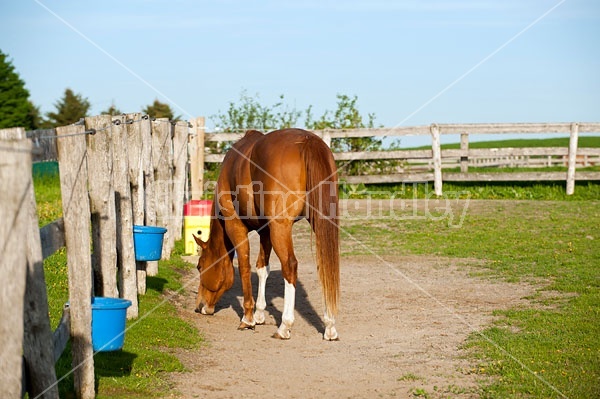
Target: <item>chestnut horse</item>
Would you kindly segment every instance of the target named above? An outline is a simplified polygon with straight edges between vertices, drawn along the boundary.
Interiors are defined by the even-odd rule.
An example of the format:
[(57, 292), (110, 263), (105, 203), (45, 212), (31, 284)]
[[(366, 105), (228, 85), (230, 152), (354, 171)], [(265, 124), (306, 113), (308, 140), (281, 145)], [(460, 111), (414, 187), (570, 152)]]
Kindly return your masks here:
[[(194, 237), (202, 250), (198, 265), (200, 281), (196, 303), (196, 312), (209, 315), (214, 313), (215, 305), (225, 291), (232, 287), (234, 278), (233, 259), (235, 250), (237, 254), (244, 299), (243, 304), (244, 312), (239, 329), (248, 329), (265, 322), (265, 288), (269, 270), (269, 260), (272, 248), (280, 260), (285, 283), (282, 322), (274, 337), (289, 340), (293, 323), (298, 261), (294, 254), (292, 235), (293, 223), (307, 217), (315, 236), (317, 267), (325, 305), (324, 320), (325, 324), (324, 339), (335, 341), (338, 337), (335, 325), (339, 293), (339, 241), (337, 175), (332, 153), (322, 139), (310, 132), (299, 129), (283, 129), (266, 134), (253, 130), (247, 131), (244, 137), (233, 145), (225, 156), (217, 183), (213, 205), (209, 236), (206, 242)], [(260, 237), (260, 249), (256, 266), (259, 286), (256, 307), (252, 292), (248, 231), (256, 230)]]

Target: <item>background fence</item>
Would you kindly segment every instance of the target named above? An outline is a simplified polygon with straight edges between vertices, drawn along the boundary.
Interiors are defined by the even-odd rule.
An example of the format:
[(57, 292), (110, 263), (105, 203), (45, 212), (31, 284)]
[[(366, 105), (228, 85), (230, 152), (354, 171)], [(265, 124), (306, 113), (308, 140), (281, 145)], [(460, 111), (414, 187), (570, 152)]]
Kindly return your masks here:
[[(573, 194), (575, 180), (600, 180), (600, 172), (586, 171), (575, 172), (577, 168), (591, 166), (600, 164), (600, 148), (578, 148), (578, 140), (581, 133), (600, 133), (600, 123), (499, 123), (495, 124), (450, 124), (423, 126), (367, 129), (325, 130), (315, 132), (329, 144), (334, 139), (370, 137), (379, 138), (390, 137), (431, 136), (431, 149), (346, 152), (334, 152), (334, 158), (338, 161), (348, 162), (352, 161), (395, 160), (399, 166), (393, 173), (383, 173), (379, 170), (367, 169), (363, 174), (340, 176), (341, 180), (354, 184), (417, 182), (434, 182), (435, 195), (443, 195), (442, 185), (444, 181), (486, 181), (490, 182), (505, 181), (566, 181), (567, 194)], [(484, 134), (522, 134), (524, 138), (533, 133), (544, 133), (549, 134), (564, 133), (570, 136), (568, 147), (505, 148), (469, 149), (470, 136)], [(499, 169), (490, 172), (470, 171), (473, 167), (503, 167), (524, 168), (558, 166), (567, 166), (567, 172), (503, 172)], [(202, 136), (204, 141), (217, 143), (216, 148), (221, 148), (220, 143), (235, 141), (242, 137), (244, 133), (208, 133)], [(441, 149), (440, 139), (442, 135), (460, 135), (460, 149)], [(204, 161), (208, 163), (221, 163), (225, 154), (213, 153), (204, 155)]]

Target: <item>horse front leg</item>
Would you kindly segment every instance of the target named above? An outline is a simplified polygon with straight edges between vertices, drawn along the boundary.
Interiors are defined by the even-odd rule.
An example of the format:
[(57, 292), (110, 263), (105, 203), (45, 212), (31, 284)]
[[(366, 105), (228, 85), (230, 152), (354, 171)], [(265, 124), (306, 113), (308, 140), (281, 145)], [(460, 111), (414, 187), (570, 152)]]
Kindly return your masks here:
[(256, 309), (254, 315), (254, 320), (257, 324), (261, 325), (265, 323), (266, 295), (266, 282), (270, 271), (269, 260), (272, 247), (269, 235), (268, 226), (265, 231), (260, 231), (260, 250), (256, 266), (258, 278), (258, 293), (256, 303)]
[(232, 221), (232, 223), (226, 226), (227, 233), (234, 245), (237, 254), (238, 262), (238, 266), (243, 293), (243, 306), (244, 312), (238, 329), (242, 330), (247, 329), (254, 329), (256, 323), (253, 317), (253, 312), (255, 304), (252, 291), (250, 256), (250, 247), (247, 235), (248, 231), (243, 225), (237, 221)]

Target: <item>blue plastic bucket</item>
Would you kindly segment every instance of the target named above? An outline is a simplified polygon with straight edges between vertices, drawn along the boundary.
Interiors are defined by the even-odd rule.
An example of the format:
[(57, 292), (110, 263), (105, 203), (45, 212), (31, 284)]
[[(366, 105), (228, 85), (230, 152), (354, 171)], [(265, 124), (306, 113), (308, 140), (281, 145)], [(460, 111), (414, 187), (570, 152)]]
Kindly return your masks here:
[(160, 260), (162, 251), (163, 239), (164, 235), (167, 231), (167, 228), (152, 226), (144, 226), (134, 225), (133, 231), (134, 233), (134, 243), (135, 257), (136, 261), (151, 261)]
[(93, 350), (102, 352), (119, 350), (123, 347), (125, 330), (126, 316), (126, 310), (132, 304), (131, 301), (125, 299), (104, 297), (94, 297), (92, 300), (92, 342)]

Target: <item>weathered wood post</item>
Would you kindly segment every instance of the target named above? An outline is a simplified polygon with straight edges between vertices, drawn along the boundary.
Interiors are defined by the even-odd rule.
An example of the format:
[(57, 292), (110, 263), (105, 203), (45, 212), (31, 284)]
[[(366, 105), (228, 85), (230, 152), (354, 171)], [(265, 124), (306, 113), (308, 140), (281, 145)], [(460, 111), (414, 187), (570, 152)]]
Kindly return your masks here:
[(28, 221), (29, 209), (23, 204), (28, 196), (29, 188), (32, 184), (31, 175), (31, 143), (24, 139), (24, 129), (10, 133), (6, 130), (0, 130), (0, 206), (0, 251), (0, 273), (4, 276), (10, 278), (10, 282), (3, 284), (0, 290), (0, 312), (2, 319), (0, 326), (0, 397), (5, 398), (17, 398), (22, 397), (23, 318), (27, 263), (27, 238), (30, 225)]
[(112, 120), (110, 115), (85, 118), (85, 125), (88, 130), (93, 129), (101, 132), (86, 136), (87, 142), (87, 149), (89, 190), (93, 247), (92, 262), (94, 273), (94, 290), (96, 296), (119, 297), (117, 285), (117, 265), (115, 207), (115, 199), (113, 169), (113, 145), (110, 131)]
[(431, 124), (430, 130), (432, 137), (432, 153), (434, 172), (434, 189), (435, 195), (440, 196), (442, 195), (442, 163), (441, 158), (440, 135), (440, 130), (437, 124)]
[(578, 123), (572, 123), (571, 126), (568, 155), (568, 168), (567, 172), (566, 193), (568, 195), (574, 194), (575, 182), (576, 163), (577, 157), (578, 139), (578, 135), (579, 127)]
[(190, 167), (191, 189), (191, 196), (192, 200), (198, 200), (202, 197), (204, 185), (204, 151), (205, 145), (204, 141), (205, 135), (205, 117), (198, 117), (191, 120), (192, 128), (192, 134), (190, 142), (190, 150), (191, 160)]
[(327, 146), (331, 148), (331, 132), (328, 130), (324, 130), (322, 136), (323, 141), (327, 144)]
[[(143, 151), (142, 128), (141, 124), (142, 120), (142, 115), (138, 113), (125, 115), (128, 146), (128, 154), (129, 180), (131, 188), (131, 193), (133, 213), (133, 225), (144, 225), (145, 221), (145, 199), (144, 178)], [(142, 261), (136, 261), (136, 274), (137, 292), (142, 295), (146, 293), (146, 262)]]
[[(33, 185), (29, 184), (26, 207), (28, 213), (28, 242), (26, 289), (24, 308), (24, 329), (23, 356), (25, 360), (25, 367), (27, 386), (27, 391), (30, 397), (49, 399), (59, 397), (55, 369), (53, 334), (50, 326), (47, 291), (45, 280), (41, 239)], [(27, 165), (22, 165), (21, 168), (28, 169)]]
[(120, 297), (131, 301), (132, 305), (127, 308), (127, 319), (138, 318), (137, 276), (133, 237), (133, 217), (131, 193), (129, 178), (128, 153), (127, 148), (128, 141), (125, 129), (125, 120), (123, 116), (113, 117), (113, 125), (111, 131), (113, 139), (113, 156), (116, 220), (117, 238), (116, 242), (117, 252), (117, 261), (119, 277), (119, 289)]
[(469, 159), (467, 153), (468, 155), (469, 143), (469, 137), (468, 133), (462, 133), (460, 137), (460, 149), (464, 152), (462, 156), (461, 154), (460, 161), (461, 174), (462, 173), (468, 173), (468, 167)]
[[(156, 200), (155, 193), (154, 170), (152, 159), (152, 125), (149, 117), (145, 115), (140, 123), (140, 133), (142, 142), (141, 163), (144, 177), (145, 225), (152, 226), (156, 226)], [(138, 270), (138, 278), (142, 277), (145, 284), (146, 275), (155, 276), (158, 272), (158, 261), (146, 261), (145, 270)]]
[(71, 321), (72, 357), (75, 390), (79, 399), (95, 398), (93, 351), (91, 337), (91, 303), (92, 281), (91, 249), (89, 232), (90, 228), (90, 209), (87, 185), (87, 178), (86, 141), (84, 135), (84, 125), (72, 125), (57, 128), (57, 145), (61, 186), (63, 216), (67, 249), (68, 279)]
[[(169, 218), (171, 215), (171, 210), (172, 202), (171, 198), (172, 186), (172, 171), (173, 157), (172, 148), (171, 125), (168, 119), (164, 118), (160, 118), (152, 122), (152, 159), (154, 170), (154, 175), (157, 225), (163, 227), (169, 228)], [(171, 242), (172, 231), (167, 231), (164, 236), (162, 258), (167, 259), (171, 251)]]
[(171, 226), (173, 231), (173, 246), (175, 241), (181, 239), (182, 235), (183, 215), (183, 209), (185, 192), (186, 176), (186, 166), (188, 158), (187, 144), (188, 140), (188, 123), (184, 121), (179, 121), (174, 125), (173, 144), (173, 192), (172, 201), (173, 201)]

